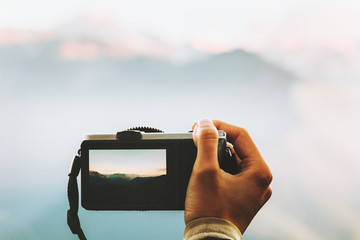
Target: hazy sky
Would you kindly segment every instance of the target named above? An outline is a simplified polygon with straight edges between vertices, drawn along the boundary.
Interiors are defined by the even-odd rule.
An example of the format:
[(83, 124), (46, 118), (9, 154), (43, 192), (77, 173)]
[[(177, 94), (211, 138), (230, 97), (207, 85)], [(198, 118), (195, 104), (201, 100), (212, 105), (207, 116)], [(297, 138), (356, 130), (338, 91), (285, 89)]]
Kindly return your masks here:
[(82, 15), (89, 14), (101, 14), (112, 17), (126, 28), (140, 30), (158, 36), (167, 41), (175, 44), (186, 41), (207, 42), (232, 46), (246, 46), (254, 49), (264, 47), (268, 44), (280, 44), (289, 47), (288, 40), (292, 43), (313, 44), (318, 45), (323, 43), (326, 38), (326, 44), (335, 45), (343, 45), (360, 39), (360, 29), (357, 25), (360, 20), (360, 1), (352, 0), (345, 0), (341, 1), (329, 0), (314, 1), (306, 0), (242, 1), (234, 0), (218, 1), (192, 0), (174, 1), (158, 0), (146, 1), (140, 0), (126, 1), (104, 0), (100, 1), (96, 0), (89, 1), (81, 0), (76, 1), (66, 0), (59, 1), (37, 0), (28, 1), (22, 0), (0, 0), (0, 28), (45, 29), (51, 29)]

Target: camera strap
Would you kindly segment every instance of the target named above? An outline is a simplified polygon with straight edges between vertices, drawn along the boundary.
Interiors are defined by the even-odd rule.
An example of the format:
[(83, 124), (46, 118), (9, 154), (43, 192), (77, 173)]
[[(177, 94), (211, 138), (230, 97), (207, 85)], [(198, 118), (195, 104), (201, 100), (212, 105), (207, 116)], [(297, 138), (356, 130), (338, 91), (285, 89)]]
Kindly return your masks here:
[(79, 194), (77, 181), (77, 177), (80, 171), (81, 167), (81, 160), (80, 151), (79, 149), (78, 155), (76, 155), (72, 163), (72, 165), (69, 175), (68, 173), (69, 178), (67, 191), (70, 209), (67, 212), (67, 223), (73, 234), (77, 234), (80, 240), (86, 240), (86, 238), (81, 227), (80, 222), (78, 215), (79, 203)]

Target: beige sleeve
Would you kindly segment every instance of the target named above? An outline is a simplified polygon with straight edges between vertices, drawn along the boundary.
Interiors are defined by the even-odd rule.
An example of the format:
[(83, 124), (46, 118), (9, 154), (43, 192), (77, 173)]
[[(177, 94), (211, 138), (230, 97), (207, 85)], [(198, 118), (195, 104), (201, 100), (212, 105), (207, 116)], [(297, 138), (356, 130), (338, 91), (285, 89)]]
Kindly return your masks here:
[(200, 240), (206, 237), (214, 237), (222, 239), (237, 240), (242, 240), (242, 235), (238, 228), (232, 223), (224, 219), (208, 217), (197, 219), (187, 224), (185, 229), (184, 234), (183, 240)]

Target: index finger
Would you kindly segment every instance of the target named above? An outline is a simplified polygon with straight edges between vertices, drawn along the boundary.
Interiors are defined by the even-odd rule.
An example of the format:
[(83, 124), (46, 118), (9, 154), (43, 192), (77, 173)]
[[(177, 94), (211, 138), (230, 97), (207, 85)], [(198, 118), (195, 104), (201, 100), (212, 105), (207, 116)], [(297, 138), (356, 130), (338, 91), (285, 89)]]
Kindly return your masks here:
[(255, 180), (261, 184), (256, 186), (261, 186), (267, 189), (272, 180), (272, 174), (270, 169), (261, 155), (255, 144), (246, 130), (242, 128), (220, 121), (213, 121), (214, 125), (220, 130), (224, 130), (227, 134), (229, 140), (233, 145), (236, 153), (241, 159), (242, 168), (241, 173), (247, 172), (251, 179)]
[(229, 141), (229, 142), (233, 144), (236, 153), (241, 159), (245, 160), (250, 158), (251, 159), (263, 161), (263, 159), (258, 149), (247, 131), (243, 128), (223, 122), (224, 121), (214, 120), (213, 122), (217, 129), (226, 131), (227, 137)]

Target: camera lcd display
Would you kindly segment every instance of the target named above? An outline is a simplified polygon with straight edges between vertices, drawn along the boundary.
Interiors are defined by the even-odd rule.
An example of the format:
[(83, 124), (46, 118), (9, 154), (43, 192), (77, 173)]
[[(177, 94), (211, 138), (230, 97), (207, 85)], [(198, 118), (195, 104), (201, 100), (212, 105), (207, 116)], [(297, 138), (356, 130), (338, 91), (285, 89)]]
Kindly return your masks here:
[(102, 204), (115, 205), (121, 204), (123, 206), (141, 205), (156, 204), (163, 204), (167, 202), (166, 160), (166, 149), (91, 149), (89, 152), (89, 186), (91, 190), (91, 198), (98, 203)]
[(104, 150), (89, 150), (89, 172), (98, 173), (108, 178), (122, 178), (130, 180), (138, 177), (145, 178), (151, 178), (166, 175), (166, 149), (108, 149)]

